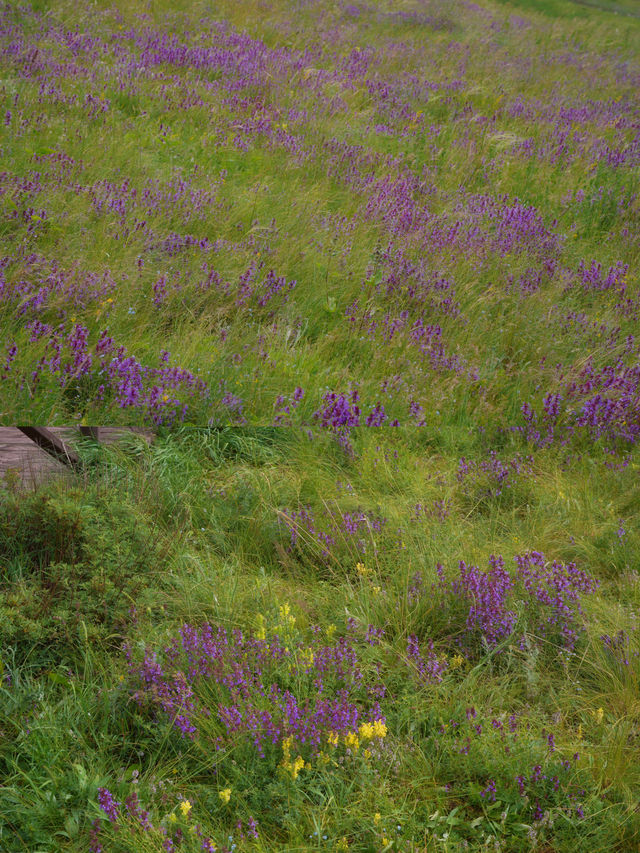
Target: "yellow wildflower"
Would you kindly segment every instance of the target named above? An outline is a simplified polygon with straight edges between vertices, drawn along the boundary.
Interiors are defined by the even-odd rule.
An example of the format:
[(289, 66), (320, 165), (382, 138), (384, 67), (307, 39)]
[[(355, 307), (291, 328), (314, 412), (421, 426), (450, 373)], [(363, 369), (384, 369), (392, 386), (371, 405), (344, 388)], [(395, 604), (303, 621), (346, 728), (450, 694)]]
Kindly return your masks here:
[(319, 751), (317, 758), (319, 764), (323, 766), (329, 763), (330, 760), (328, 755), (323, 751)]
[(369, 749), (365, 749), (363, 753), (364, 756), (367, 760), (371, 758), (371, 752)]
[(291, 736), (284, 739), (282, 743), (283, 755), (283, 759), (281, 765), (286, 769), (290, 769), (290, 751), (293, 741), (293, 737)]
[(257, 618), (258, 627), (255, 634), (256, 638), (260, 640), (265, 640), (266, 638), (265, 621), (264, 616), (260, 613), (258, 613)]
[(377, 720), (373, 722), (374, 735), (375, 737), (382, 738), (386, 737), (387, 733), (387, 726), (381, 720)]
[(340, 851), (344, 851), (348, 850), (349, 847), (348, 840), (345, 835), (337, 842), (336, 849)]
[(374, 728), (372, 724), (367, 722), (365, 722), (360, 725), (358, 732), (363, 739), (371, 739), (375, 736), (374, 733)]
[(338, 746), (339, 736), (337, 732), (329, 731), (327, 738), (328, 744), (331, 746)]
[(291, 747), (293, 743), (293, 736), (289, 736), (283, 740), (282, 745), (283, 751), (288, 754)]
[(578, 725), (577, 734), (577, 738), (578, 740), (582, 740), (583, 734), (582, 728), (582, 724), (580, 724)]
[(180, 803), (180, 809), (184, 818), (188, 817), (190, 811), (192, 807), (191, 803), (187, 800)]
[(349, 731), (344, 738), (345, 746), (353, 751), (357, 751), (359, 747), (359, 739), (356, 733)]
[(280, 623), (283, 628), (287, 628), (291, 629), (295, 625), (296, 619), (290, 612), (290, 606), (287, 602), (279, 607)]
[(376, 595), (380, 594), (381, 591), (381, 587), (379, 586), (372, 586), (372, 592)]
[(381, 814), (378, 812), (376, 812), (373, 819), (374, 821), (374, 825), (378, 825), (381, 819)]
[(332, 639), (333, 636), (336, 630), (336, 625), (334, 624), (330, 624), (326, 629), (326, 634), (328, 639)]
[(219, 797), (223, 804), (228, 804), (230, 800), (231, 794), (231, 788), (225, 788), (219, 792)]
[(452, 669), (457, 669), (464, 663), (464, 658), (461, 654), (457, 654), (452, 657), (450, 661)]
[(169, 821), (173, 823), (177, 822), (177, 818), (176, 814), (172, 812), (169, 816)]
[(358, 562), (356, 565), (356, 569), (357, 573), (360, 577), (364, 577), (368, 576), (371, 572), (363, 563)]
[(298, 775), (300, 770), (304, 768), (305, 764), (304, 759), (299, 755), (290, 767), (291, 771), (292, 777), (295, 781)]
[(604, 715), (604, 712), (602, 707), (600, 707), (594, 712), (594, 716), (597, 723), (598, 724), (602, 723)]

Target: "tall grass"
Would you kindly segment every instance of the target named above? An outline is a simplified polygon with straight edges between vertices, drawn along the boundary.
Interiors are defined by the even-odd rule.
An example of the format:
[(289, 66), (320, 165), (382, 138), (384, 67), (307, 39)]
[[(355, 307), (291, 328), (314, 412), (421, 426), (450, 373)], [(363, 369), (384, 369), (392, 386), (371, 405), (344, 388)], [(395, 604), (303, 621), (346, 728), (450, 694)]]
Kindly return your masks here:
[[(553, 453), (541, 454), (512, 497), (474, 499), (468, 481), (457, 478), (453, 456), (426, 452), (422, 432), (356, 432), (351, 455), (330, 437), (310, 439), (303, 430), (183, 430), (123, 449), (81, 448), (87, 468), (73, 482), (53, 481), (35, 493), (2, 493), (3, 556), (0, 613), (2, 637), (2, 845), (6, 850), (161, 850), (172, 838), (177, 849), (199, 849), (206, 840), (218, 849), (489, 850), (632, 849), (638, 834), (636, 806), (638, 702), (637, 577), (637, 507), (628, 505), (635, 473), (629, 466), (592, 488), (588, 464), (563, 474)], [(220, 713), (228, 698), (219, 676), (204, 679), (176, 661), (195, 691), (194, 737), (184, 735), (137, 674), (147, 648), (169, 679), (172, 665), (163, 650), (186, 624), (199, 629), (207, 623), (227, 633), (289, 648), (283, 659), (258, 672), (302, 703), (314, 701), (313, 668), (326, 648), (343, 641), (357, 658), (360, 722), (374, 698), (365, 689), (385, 685), (377, 712), (385, 718), (386, 736), (348, 747), (346, 737), (320, 729), (320, 751), (294, 739), (289, 763), (300, 753), (305, 767), (287, 770), (284, 737), (257, 750), (239, 729), (227, 732)], [(507, 571), (515, 578), (514, 554), (542, 550), (548, 560), (574, 561), (601, 585), (591, 594), (582, 594), (576, 644), (568, 649), (544, 625), (545, 604), (528, 601), (524, 590), (513, 599), (517, 622), (495, 647), (468, 625), (471, 600), (442, 588), (435, 566), (441, 562), (446, 584), (457, 575), (459, 559), (484, 571), (491, 554), (502, 553)], [(140, 806), (120, 807), (113, 824), (103, 809), (105, 788), (117, 803), (137, 792)], [(301, 508), (314, 515), (314, 528), (299, 519), (295, 544), (289, 533)], [(370, 520), (353, 535), (345, 519), (361, 512)], [(76, 531), (60, 538), (62, 518)], [(419, 659), (410, 652), (412, 636), (419, 642)], [(444, 497), (447, 509), (428, 513)], [(329, 674), (322, 689), (332, 696)]]

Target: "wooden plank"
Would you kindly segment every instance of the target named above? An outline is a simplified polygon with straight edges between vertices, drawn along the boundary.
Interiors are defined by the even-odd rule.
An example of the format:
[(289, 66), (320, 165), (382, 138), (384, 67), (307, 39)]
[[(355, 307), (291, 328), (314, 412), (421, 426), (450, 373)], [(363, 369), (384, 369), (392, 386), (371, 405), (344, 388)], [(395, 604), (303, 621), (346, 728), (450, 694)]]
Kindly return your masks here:
[(74, 467), (79, 464), (79, 459), (76, 453), (67, 445), (61, 441), (59, 437), (49, 430), (43, 427), (24, 427), (18, 426), (17, 429), (29, 438), (43, 450), (59, 461), (67, 465)]
[(72, 469), (43, 451), (30, 439), (15, 427), (0, 427), (0, 480), (6, 483), (21, 483), (25, 486), (34, 487), (39, 485), (53, 476), (62, 477), (68, 476)]
[(79, 428), (81, 433), (83, 436), (92, 438), (95, 441), (99, 441), (99, 427), (95, 426), (80, 426)]
[[(25, 486), (36, 487), (51, 477), (68, 476), (80, 466), (69, 465), (69, 459), (75, 458), (75, 442), (81, 437), (81, 429), (77, 426), (66, 427), (50, 427), (46, 429), (57, 441), (58, 445), (65, 449), (63, 455), (49, 453), (40, 443), (34, 441), (30, 433), (32, 428), (0, 427), (0, 490), (3, 482), (18, 482)], [(147, 444), (151, 444), (155, 436), (151, 429), (139, 427), (111, 427), (99, 426), (98, 436), (101, 447), (116, 446), (129, 435), (133, 433), (141, 437)], [(38, 428), (40, 436), (43, 428)]]

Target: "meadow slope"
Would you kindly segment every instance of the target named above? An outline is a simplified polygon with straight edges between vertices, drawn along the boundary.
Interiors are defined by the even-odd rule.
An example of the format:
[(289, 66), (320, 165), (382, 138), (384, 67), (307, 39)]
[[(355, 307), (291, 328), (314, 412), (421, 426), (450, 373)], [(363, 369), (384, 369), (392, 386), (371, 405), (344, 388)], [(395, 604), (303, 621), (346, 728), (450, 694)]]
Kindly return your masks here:
[(151, 446), (134, 434), (123, 448), (80, 441), (81, 470), (32, 490), (11, 470), (0, 483), (0, 852), (5, 853), (155, 853), (317, 851), (475, 851), (632, 853), (640, 848), (640, 360), (639, 317), (640, 20), (632, 0), (480, 2), (228, 2), (32, 2), (0, 4), (0, 424), (146, 424), (157, 433)]
[(539, 416), (549, 393), (563, 396), (557, 416), (572, 422), (597, 394), (609, 398), (607, 377), (625, 378), (638, 417), (638, 108), (640, 19), (555, 0), (544, 3), (212, 3), (127, 2), (118, 3), (39, 2), (3, 5), (0, 22), (2, 230), (0, 234), (0, 420), (12, 426), (18, 417), (33, 423), (280, 424), (455, 424), (471, 418), (475, 426), (527, 428), (526, 404)]

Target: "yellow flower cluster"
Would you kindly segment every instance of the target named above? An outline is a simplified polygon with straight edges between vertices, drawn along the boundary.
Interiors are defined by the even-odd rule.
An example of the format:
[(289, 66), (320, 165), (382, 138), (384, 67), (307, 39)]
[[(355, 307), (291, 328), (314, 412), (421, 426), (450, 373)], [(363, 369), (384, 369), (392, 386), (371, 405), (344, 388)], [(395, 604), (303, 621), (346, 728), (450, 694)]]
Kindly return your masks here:
[(344, 742), (346, 747), (354, 751), (358, 750), (360, 742), (358, 736), (355, 732), (348, 731), (344, 738)]
[(183, 817), (187, 818), (192, 808), (192, 806), (189, 800), (185, 800), (180, 803), (179, 809), (180, 808)]
[[(348, 731), (344, 736), (343, 740), (345, 747), (355, 752), (359, 749), (361, 741), (372, 740), (376, 738), (382, 739), (386, 737), (388, 729), (386, 725), (383, 721), (378, 719), (372, 722), (364, 722), (359, 726), (358, 731)], [(330, 747), (334, 747), (338, 746), (340, 739), (338, 732), (330, 731), (327, 736), (327, 742)], [(370, 757), (369, 749), (364, 751), (365, 757)]]
[(455, 670), (461, 666), (464, 661), (464, 657), (459, 654), (455, 654), (450, 660), (451, 669)]
[(257, 618), (258, 627), (255, 633), (256, 639), (261, 640), (265, 640), (266, 638), (265, 618), (262, 613), (258, 613)]
[(292, 762), (291, 757), (291, 748), (293, 744), (293, 737), (291, 736), (284, 739), (282, 743), (283, 754), (283, 758), (280, 766), (290, 773), (294, 781), (298, 776), (301, 769), (310, 769), (311, 765), (305, 762), (303, 758), (299, 755)]
[(282, 628), (290, 630), (294, 627), (296, 621), (296, 617), (291, 614), (290, 606), (287, 602), (279, 607), (280, 625)]
[(218, 792), (219, 797), (223, 804), (228, 804), (230, 800), (231, 794), (231, 788), (226, 788)]
[(359, 562), (356, 565), (356, 571), (359, 576), (364, 578), (372, 574), (372, 571), (363, 564)]
[(372, 723), (365, 722), (361, 724), (358, 731), (360, 735), (363, 739), (384, 738), (387, 734), (387, 726), (380, 720), (376, 720)]

